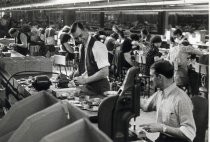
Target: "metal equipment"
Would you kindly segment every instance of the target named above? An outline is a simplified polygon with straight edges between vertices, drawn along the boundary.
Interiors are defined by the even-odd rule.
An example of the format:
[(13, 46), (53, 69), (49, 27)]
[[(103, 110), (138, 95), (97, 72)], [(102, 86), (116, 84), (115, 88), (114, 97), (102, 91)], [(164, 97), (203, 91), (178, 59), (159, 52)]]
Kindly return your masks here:
[(140, 115), (140, 94), (141, 96), (143, 91), (142, 88), (142, 80), (143, 80), (150, 77), (143, 76), (139, 76), (140, 68), (138, 67), (133, 67), (128, 70), (128, 71), (122, 86), (119, 90), (117, 94), (118, 95), (108, 97), (103, 101), (99, 107), (98, 116), (98, 125), (100, 129), (113, 139), (114, 142), (128, 142), (129, 140), (129, 123), (131, 119), (136, 117)]

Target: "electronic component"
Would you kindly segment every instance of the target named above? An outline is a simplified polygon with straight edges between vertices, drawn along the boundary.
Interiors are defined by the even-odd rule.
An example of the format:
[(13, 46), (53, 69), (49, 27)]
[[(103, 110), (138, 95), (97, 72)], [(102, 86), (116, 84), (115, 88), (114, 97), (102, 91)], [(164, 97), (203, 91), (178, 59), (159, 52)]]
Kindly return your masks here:
[(32, 84), (32, 85), (37, 91), (48, 90), (52, 84), (48, 76), (44, 75), (39, 75), (41, 76), (36, 76), (33, 81)]

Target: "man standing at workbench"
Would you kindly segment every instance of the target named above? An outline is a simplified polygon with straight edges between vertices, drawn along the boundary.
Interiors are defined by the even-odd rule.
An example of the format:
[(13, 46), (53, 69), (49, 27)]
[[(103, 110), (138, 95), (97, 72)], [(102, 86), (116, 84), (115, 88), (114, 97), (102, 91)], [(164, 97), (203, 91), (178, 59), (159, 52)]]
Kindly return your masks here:
[(74, 24), (73, 22), (71, 29), (71, 33), (76, 42), (82, 44), (82, 48), (80, 50), (80, 60), (79, 64), (80, 76), (74, 78), (76, 84), (85, 85), (87, 89), (99, 95), (99, 94), (103, 94), (105, 91), (109, 91), (110, 89), (110, 85), (108, 80), (109, 70), (108, 53), (108, 51), (105, 45), (91, 36), (86, 28), (79, 22), (75, 22)]

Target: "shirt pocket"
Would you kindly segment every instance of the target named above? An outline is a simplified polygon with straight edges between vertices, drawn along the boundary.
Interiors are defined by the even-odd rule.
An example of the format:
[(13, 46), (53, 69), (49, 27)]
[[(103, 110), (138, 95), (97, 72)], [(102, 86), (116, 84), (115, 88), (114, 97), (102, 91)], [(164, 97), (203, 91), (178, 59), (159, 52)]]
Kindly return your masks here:
[(177, 116), (174, 110), (175, 109), (169, 108), (167, 109), (163, 112), (163, 120), (164, 124), (172, 126), (178, 126)]

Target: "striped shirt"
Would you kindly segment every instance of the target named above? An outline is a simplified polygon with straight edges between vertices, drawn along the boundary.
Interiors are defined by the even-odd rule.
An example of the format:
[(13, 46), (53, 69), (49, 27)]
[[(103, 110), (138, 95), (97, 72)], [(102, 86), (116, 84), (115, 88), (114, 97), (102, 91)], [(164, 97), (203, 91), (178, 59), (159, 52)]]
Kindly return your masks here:
[(193, 116), (193, 107), (192, 103), (190, 99), (184, 91), (179, 88), (174, 83), (162, 91), (159, 91), (154, 94), (149, 98), (147, 103), (148, 109), (149, 110), (155, 110), (157, 111), (156, 115), (157, 123), (165, 124), (165, 125), (177, 128), (179, 128), (182, 132), (188, 139), (192, 141), (195, 137), (196, 132), (196, 128)]

